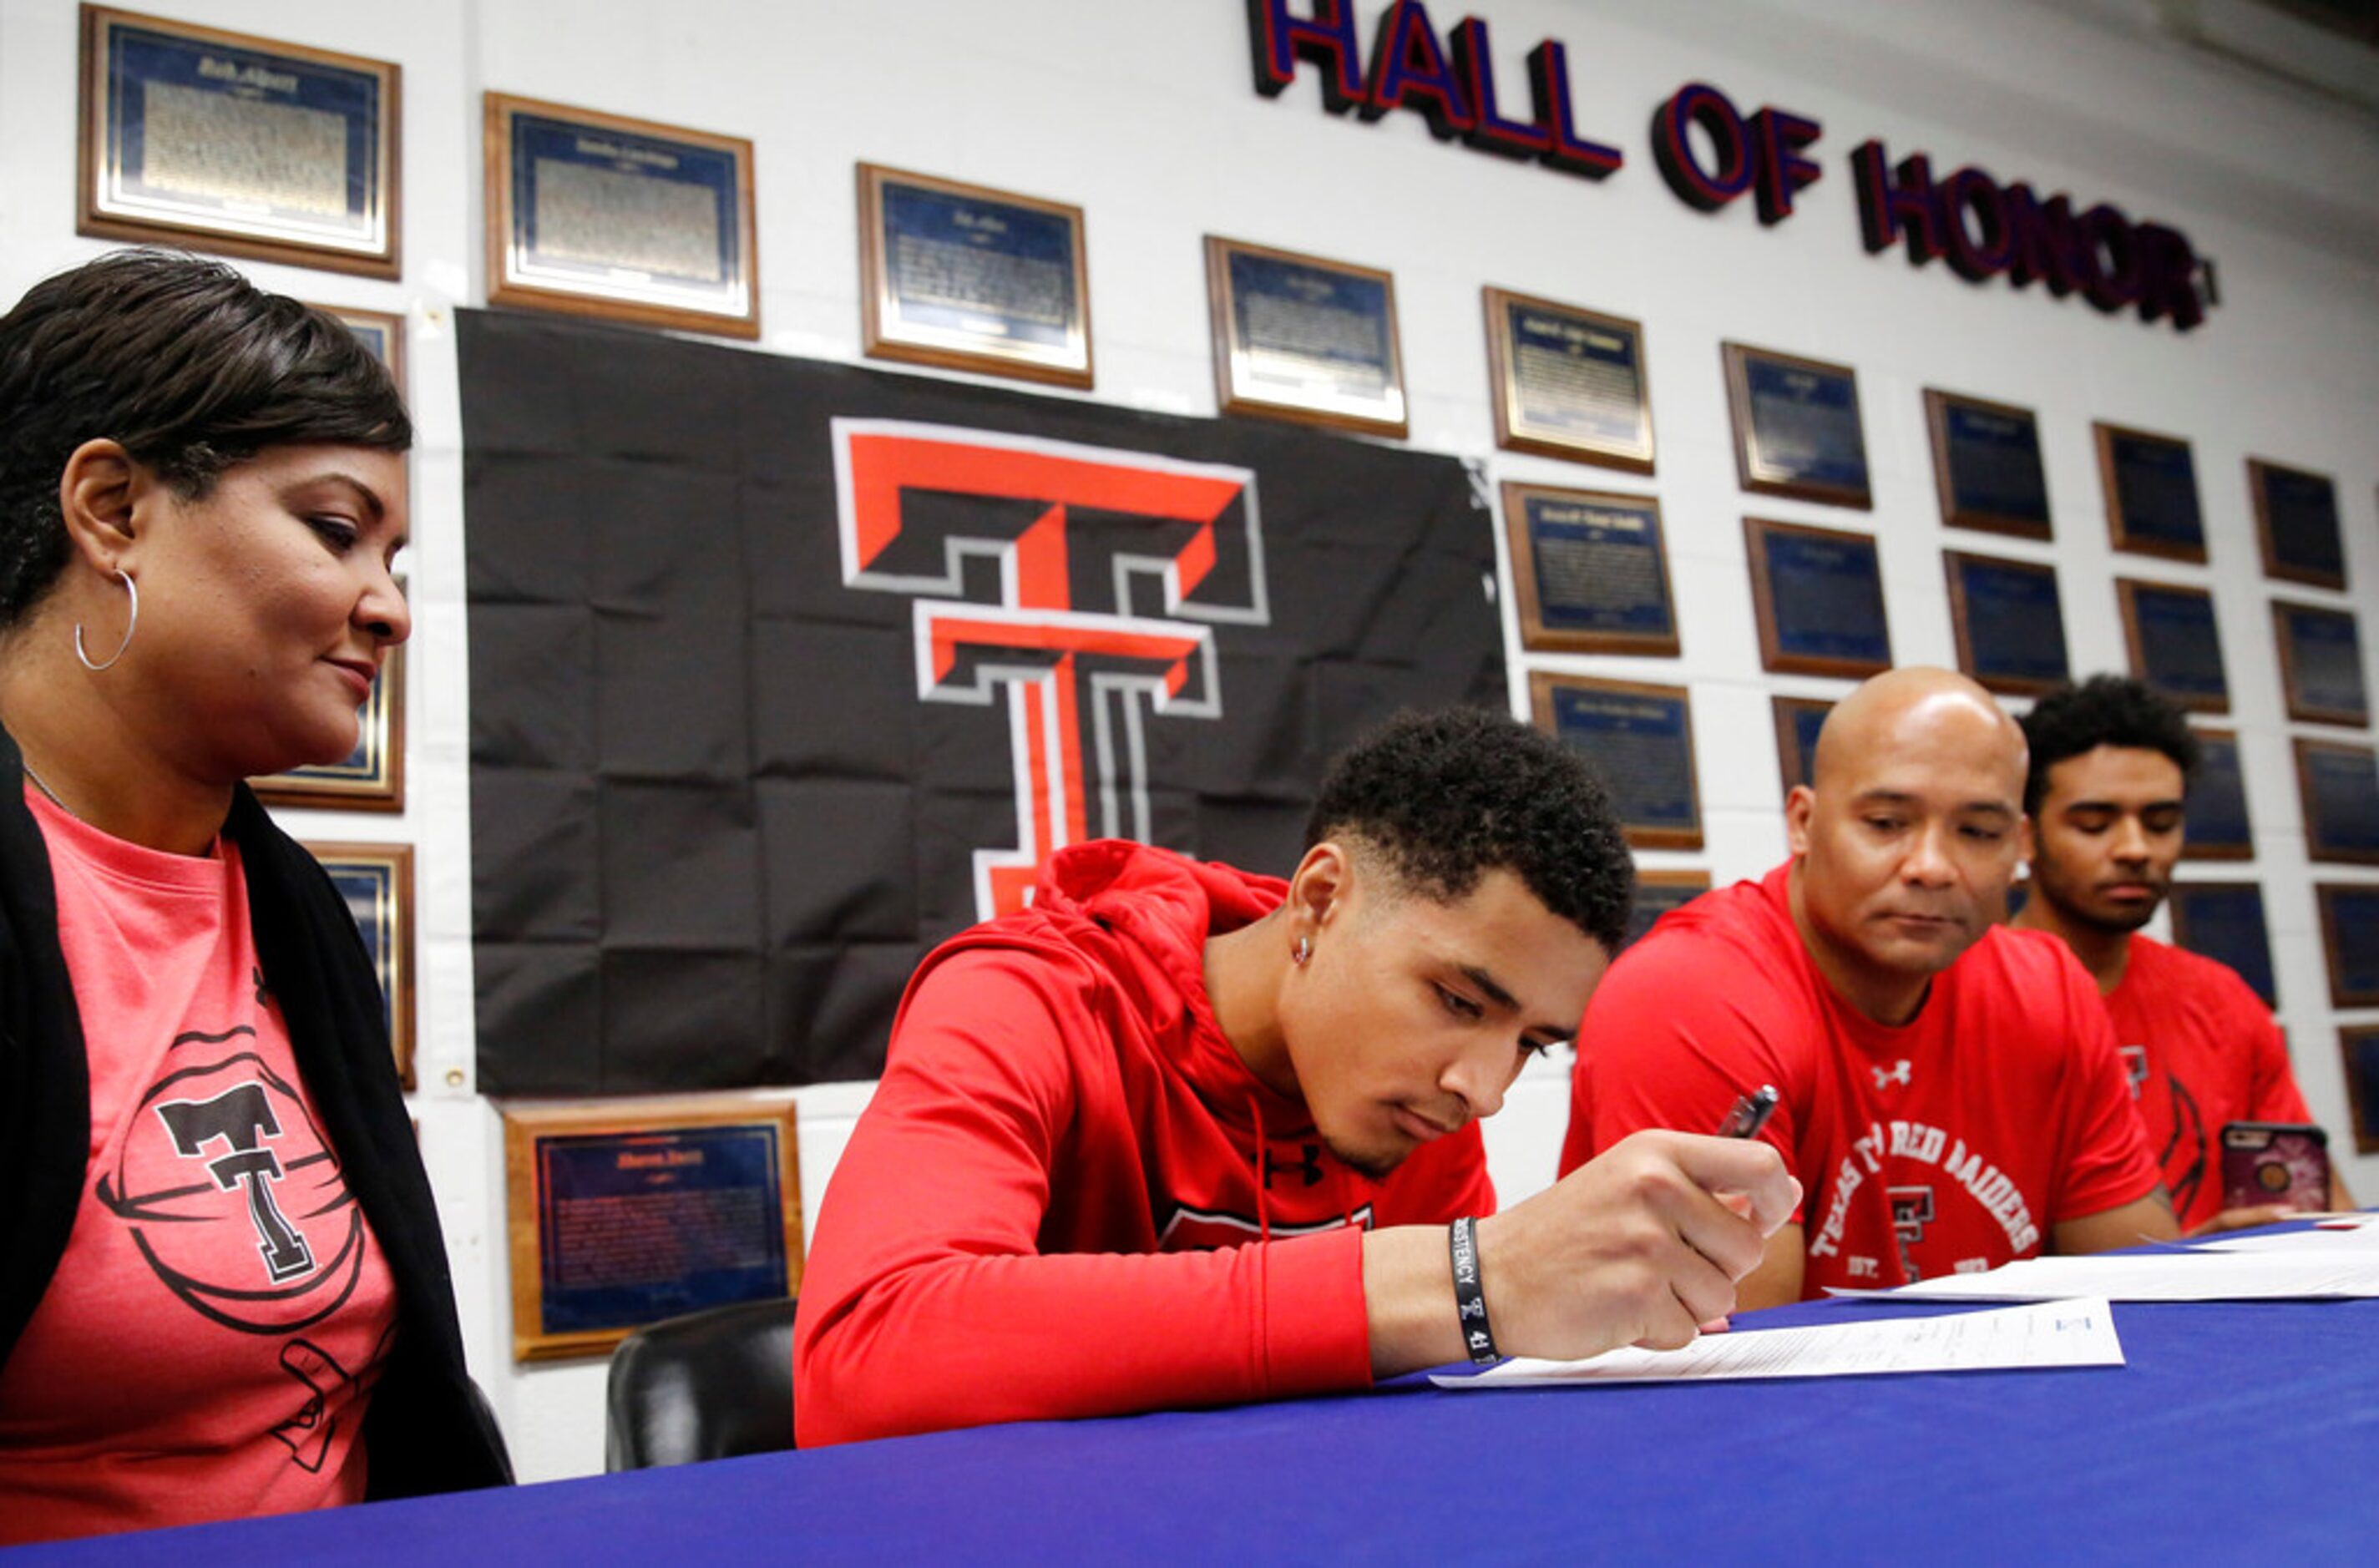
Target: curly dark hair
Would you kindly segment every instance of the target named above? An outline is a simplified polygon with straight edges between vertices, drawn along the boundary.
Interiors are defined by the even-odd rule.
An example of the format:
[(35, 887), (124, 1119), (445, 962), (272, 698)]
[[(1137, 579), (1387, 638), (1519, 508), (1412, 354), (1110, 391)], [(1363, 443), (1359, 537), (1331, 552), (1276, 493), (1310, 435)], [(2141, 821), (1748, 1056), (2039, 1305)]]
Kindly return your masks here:
[(2133, 678), (2100, 673), (2077, 685), (2064, 684), (2043, 695), (2020, 721), (2029, 747), (2029, 767), (2023, 802), (2026, 813), (2036, 813), (2054, 765), (2105, 745), (2159, 752), (2177, 764), (2187, 779), (2196, 774), (2204, 749), (2180, 707)]
[(37, 283), (0, 321), (0, 629), (15, 624), (44, 597), (64, 569), (69, 548), (58, 502), (60, 478), (70, 453), (87, 440), (113, 439), (187, 500), (201, 499), (225, 469), (275, 445), (320, 443), (402, 452), (412, 445), (412, 426), (387, 368), (343, 324), (299, 301), (260, 291), (227, 265), (172, 251), (135, 249), (115, 252)]
[(1586, 759), (1561, 742), (1501, 713), (1473, 706), (1399, 715), (1342, 754), (1332, 766), (1308, 823), (1306, 847), (1334, 838), (1353, 837), (1382, 854), (1399, 879), (1442, 900), (1464, 898), (1491, 869), (1509, 869), (1549, 909), (1615, 954), (1625, 932), (1634, 895), (1635, 866), (1605, 790)]

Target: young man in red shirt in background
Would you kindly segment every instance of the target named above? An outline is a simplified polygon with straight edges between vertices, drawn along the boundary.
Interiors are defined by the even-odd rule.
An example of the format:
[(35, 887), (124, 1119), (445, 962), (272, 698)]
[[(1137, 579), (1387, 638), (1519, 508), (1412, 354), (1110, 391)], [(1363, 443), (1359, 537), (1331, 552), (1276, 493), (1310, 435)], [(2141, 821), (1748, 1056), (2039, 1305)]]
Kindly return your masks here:
[[(2025, 806), (2035, 824), (2030, 899), (2013, 924), (2063, 940), (2094, 980), (2115, 1027), (2129, 1077), (2181, 1225), (2192, 1234), (2271, 1223), (2292, 1212), (2285, 1204), (2224, 1209), (2219, 1153), (2222, 1128), (2231, 1121), (2312, 1122), (2281, 1033), (2264, 1001), (2228, 967), (2138, 934), (2162, 905), (2183, 846), (2187, 786), (2202, 752), (2180, 710), (2131, 678), (2102, 675), (2044, 695), (2022, 722), (2031, 749)], [(2333, 1172), (2331, 1203), (2343, 1208), (2351, 1202)]]

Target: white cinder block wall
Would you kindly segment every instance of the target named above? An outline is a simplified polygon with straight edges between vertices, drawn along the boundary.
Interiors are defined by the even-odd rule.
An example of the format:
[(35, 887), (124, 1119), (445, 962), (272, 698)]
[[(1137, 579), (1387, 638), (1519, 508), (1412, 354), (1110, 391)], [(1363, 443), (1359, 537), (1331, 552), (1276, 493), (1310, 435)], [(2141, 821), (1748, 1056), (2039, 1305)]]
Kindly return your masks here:
[[(2313, 883), (2379, 878), (2379, 871), (2308, 864), (2288, 737), (2332, 732), (2286, 722), (2243, 472), (2251, 452), (2337, 476), (2352, 592), (2280, 591), (2358, 610), (2368, 660), (2379, 633), (2379, 117), (2190, 48), (2157, 30), (2152, 0), (1480, 0), (1436, 7), (1441, 30), (1470, 12), (1490, 22), (1505, 107), (1526, 103), (1524, 52), (1546, 36), (1566, 42), (1581, 131), (1624, 149), (1627, 166), (1601, 185), (1433, 142), (1411, 114), (1369, 125), (1323, 114), (1310, 74), (1276, 101), (1254, 93), (1241, 0), (695, 0), (666, 6), (611, 0), (152, 0), (178, 18), (402, 64), (404, 277), (389, 283), (259, 263), (261, 283), (307, 298), (407, 313), (417, 423), (407, 807), (395, 817), (288, 814), (301, 837), (406, 840), (417, 847), (421, 1138), (449, 1230), (470, 1351), (529, 1479), (599, 1470), (601, 1362), (516, 1369), (511, 1361), (499, 1117), (475, 1090), (460, 432), (451, 309), (483, 300), (479, 94), (492, 89), (749, 137), (755, 141), (765, 352), (855, 360), (860, 338), (853, 163), (875, 161), (1074, 202), (1086, 209), (1099, 400), (1197, 415), (1214, 411), (1200, 235), (1210, 232), (1387, 268), (1396, 275), (1417, 447), (1480, 460), (1491, 477), (1652, 491), (1663, 506), (1685, 643), (1677, 660), (1525, 657), (1507, 630), (1515, 704), (1531, 667), (1682, 683), (1692, 689), (1708, 849), (1643, 857), (1728, 880), (1760, 873), (1782, 853), (1769, 693), (1836, 694), (1840, 685), (1760, 672), (1740, 530), (1745, 513), (1878, 532), (1897, 654), (1905, 661), (1953, 661), (1939, 554), (1946, 545), (2056, 562), (2077, 671), (2123, 665), (2112, 579), (2125, 573), (2210, 586), (2217, 605), (2259, 857), (2194, 874), (2261, 881), (2297, 1067), (2318, 1116), (2351, 1149), (2337, 1029), (2325, 980)], [(1965, 163), (2176, 225), (2219, 262), (2224, 303), (2191, 335), (1862, 251), (1847, 154), (1870, 135), (1945, 172)], [(1479, 289), (1491, 283), (1645, 322), (1660, 465), (1651, 480), (1494, 451)], [(78, 13), (69, 0), (0, 0), (0, 296), (103, 248), (73, 233)], [(1859, 372), (1876, 499), (1871, 517), (1737, 491), (1717, 344), (1725, 338), (1853, 363)], [(1654, 104), (1693, 79), (1819, 120), (1822, 175), (1789, 223), (1763, 229), (1745, 202), (1709, 217), (1683, 206), (1658, 177), (1646, 128)], [(2051, 547), (1940, 529), (1920, 401), (1927, 384), (2037, 409), (2058, 530)], [(2192, 440), (2214, 565), (2175, 566), (2109, 552), (2089, 428), (2099, 417)], [(1550, 1180), (1564, 1117), (1564, 1075), (1551, 1063), (1533, 1070), (1489, 1135), (1496, 1178), (1508, 1200)], [(866, 1085), (800, 1090), (803, 1206), (813, 1214)], [(2266, 32), (2292, 26), (2228, 0), (2195, 11)], [(2379, 1197), (2379, 1158), (2346, 1162), (2359, 1192)], [(2368, 56), (2316, 44), (2320, 54), (2370, 83)], [(1366, 38), (1387, 0), (1355, 0)]]

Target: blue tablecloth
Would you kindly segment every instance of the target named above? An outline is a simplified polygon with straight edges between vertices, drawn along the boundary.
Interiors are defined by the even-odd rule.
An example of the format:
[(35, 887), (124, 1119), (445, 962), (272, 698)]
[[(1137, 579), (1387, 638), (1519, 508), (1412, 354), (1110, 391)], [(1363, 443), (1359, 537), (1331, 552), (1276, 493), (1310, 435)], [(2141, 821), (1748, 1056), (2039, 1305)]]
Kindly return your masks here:
[[(1451, 1393), (1410, 1379), (1366, 1394), (1234, 1409), (981, 1429), (338, 1511), (19, 1550), (7, 1563), (188, 1564), (194, 1562), (706, 1564), (795, 1560), (1407, 1562), (1681, 1560), (1756, 1563), (1907, 1558), (1926, 1562), (2194, 1562), (2232, 1554), (2284, 1564), (2379, 1558), (2379, 1301), (2117, 1306), (2128, 1367), (1744, 1383)], [(1745, 1329), (1909, 1309), (1841, 1304), (1801, 1305), (1737, 1320)]]

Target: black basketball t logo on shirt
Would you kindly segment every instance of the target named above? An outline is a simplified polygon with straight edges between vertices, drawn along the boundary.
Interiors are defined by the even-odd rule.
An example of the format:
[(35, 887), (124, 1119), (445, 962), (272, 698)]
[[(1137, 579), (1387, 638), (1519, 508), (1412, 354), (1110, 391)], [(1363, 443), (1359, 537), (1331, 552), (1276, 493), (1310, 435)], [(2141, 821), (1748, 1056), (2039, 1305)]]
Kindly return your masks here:
[[(221, 1034), (184, 1033), (168, 1049), (159, 1079), (143, 1093), (119, 1145), (115, 1167), (101, 1175), (96, 1195), (101, 1204), (127, 1227), (143, 1260), (177, 1298), (210, 1320), (244, 1333), (289, 1333), (320, 1321), (342, 1307), (358, 1285), (365, 1250), (364, 1222), (329, 1143), (295, 1086), (253, 1050), (254, 1029), (241, 1025)], [(236, 1226), (238, 1246), (225, 1235)]]
[(213, 1145), (220, 1143), (230, 1152), (208, 1161), (206, 1168), (221, 1188), (243, 1188), (270, 1280), (277, 1284), (311, 1268), (312, 1258), (303, 1235), (291, 1227), (275, 1204), (272, 1187), (284, 1177), (280, 1162), (263, 1140), (280, 1137), (281, 1128), (261, 1085), (254, 1080), (235, 1085), (207, 1101), (169, 1101), (154, 1106), (182, 1156), (206, 1160)]
[(1914, 1259), (1914, 1248), (1922, 1242), (1926, 1228), (1937, 1216), (1932, 1188), (1928, 1185), (1890, 1186), (1887, 1190), (1903, 1268), (1907, 1279), (1914, 1282), (1923, 1277)]

